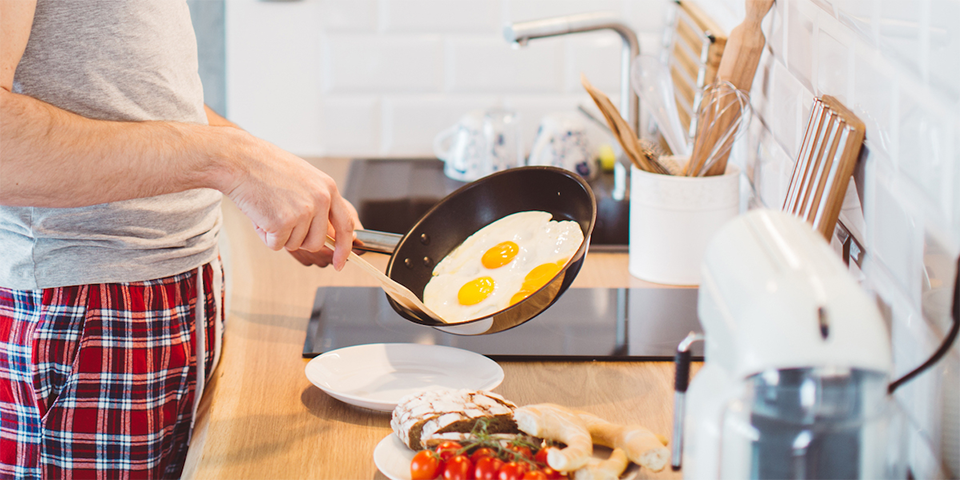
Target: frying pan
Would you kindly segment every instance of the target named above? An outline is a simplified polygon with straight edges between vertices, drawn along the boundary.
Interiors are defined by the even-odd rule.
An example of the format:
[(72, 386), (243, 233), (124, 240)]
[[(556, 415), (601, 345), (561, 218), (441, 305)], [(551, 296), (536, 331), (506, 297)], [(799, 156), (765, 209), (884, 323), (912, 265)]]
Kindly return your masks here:
[(471, 235), (485, 226), (505, 216), (522, 211), (544, 211), (552, 214), (556, 221), (570, 220), (578, 222), (585, 239), (563, 269), (547, 284), (523, 300), (505, 309), (487, 316), (456, 324), (443, 323), (401, 305), (387, 295), (388, 302), (397, 313), (409, 321), (458, 335), (474, 335), (494, 333), (515, 327), (535, 317), (555, 302), (574, 280), (582, 265), (596, 221), (597, 204), (592, 190), (578, 175), (563, 169), (547, 166), (529, 166), (510, 169), (495, 173), (463, 186), (446, 197), (427, 211), (405, 235), (385, 234), (381, 232), (358, 230), (359, 249), (391, 254), (385, 274), (407, 288), (422, 299), (424, 289), (436, 264)]

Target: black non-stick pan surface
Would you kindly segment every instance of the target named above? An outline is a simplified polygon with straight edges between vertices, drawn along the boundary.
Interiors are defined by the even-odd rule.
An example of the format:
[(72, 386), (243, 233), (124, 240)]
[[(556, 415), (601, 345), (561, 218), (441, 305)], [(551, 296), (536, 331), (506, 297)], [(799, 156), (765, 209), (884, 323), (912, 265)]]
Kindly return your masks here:
[(572, 283), (582, 265), (596, 221), (597, 204), (592, 190), (578, 175), (563, 169), (543, 165), (510, 169), (495, 173), (461, 187), (442, 200), (430, 210), (402, 237), (388, 264), (386, 274), (409, 289), (422, 299), (424, 287), (432, 277), (432, 272), (437, 263), (468, 237), (485, 226), (505, 216), (522, 211), (544, 211), (552, 214), (554, 220), (573, 220), (579, 224), (584, 234), (584, 241), (563, 270), (548, 284), (525, 299), (504, 310), (480, 319), (449, 325), (419, 315), (388, 298), (391, 305), (401, 316), (416, 323), (437, 327), (450, 333), (465, 335), (494, 333), (517, 326), (533, 318), (552, 304)]

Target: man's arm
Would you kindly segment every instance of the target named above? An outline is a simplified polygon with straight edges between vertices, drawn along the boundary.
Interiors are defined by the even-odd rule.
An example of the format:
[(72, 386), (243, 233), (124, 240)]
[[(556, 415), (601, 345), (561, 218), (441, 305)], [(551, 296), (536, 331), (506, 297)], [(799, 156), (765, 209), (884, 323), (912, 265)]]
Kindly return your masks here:
[(209, 125), (214, 126), (227, 126), (236, 128), (240, 128), (239, 126), (223, 117), (205, 104), (204, 107), (208, 121)]
[(333, 179), (303, 160), (240, 129), (170, 122), (117, 122), (88, 119), (25, 95), (12, 93), (13, 76), (30, 34), (36, 2), (21, 0), (0, 0), (0, 204), (17, 206), (76, 207), (182, 191), (194, 188), (214, 188), (228, 195), (253, 222), (262, 240), (272, 249), (319, 251), (323, 247), (329, 221), (337, 233), (334, 266), (342, 268), (352, 243), (355, 213), (340, 195)]

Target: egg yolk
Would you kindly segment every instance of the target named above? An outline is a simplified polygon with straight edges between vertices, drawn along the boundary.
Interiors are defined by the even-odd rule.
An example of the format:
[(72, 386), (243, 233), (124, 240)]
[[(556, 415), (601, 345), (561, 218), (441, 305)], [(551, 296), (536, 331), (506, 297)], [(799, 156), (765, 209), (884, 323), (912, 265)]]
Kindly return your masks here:
[(461, 305), (474, 305), (483, 301), (494, 291), (494, 280), (490, 277), (480, 277), (464, 284), (460, 289), (458, 293), (458, 300)]
[(511, 297), (510, 306), (524, 299), (548, 283), (563, 267), (567, 263), (567, 258), (554, 263), (541, 264), (533, 269), (527, 274), (519, 291)]
[(484, 266), (489, 269), (494, 269), (502, 267), (512, 261), (516, 256), (519, 250), (518, 245), (512, 241), (504, 241), (487, 250), (482, 256), (481, 261)]

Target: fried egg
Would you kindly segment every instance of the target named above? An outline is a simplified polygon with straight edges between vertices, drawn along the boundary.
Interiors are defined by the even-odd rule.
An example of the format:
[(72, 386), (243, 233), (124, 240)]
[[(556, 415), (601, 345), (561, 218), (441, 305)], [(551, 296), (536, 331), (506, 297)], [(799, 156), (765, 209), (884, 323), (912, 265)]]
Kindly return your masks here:
[(576, 221), (554, 221), (550, 213), (539, 211), (526, 211), (508, 215), (482, 228), (469, 237), (437, 264), (433, 271), (433, 276), (425, 287), (423, 299), (427, 307), (449, 322), (456, 323), (490, 315), (524, 299), (548, 283), (561, 271), (583, 242), (585, 236)]

